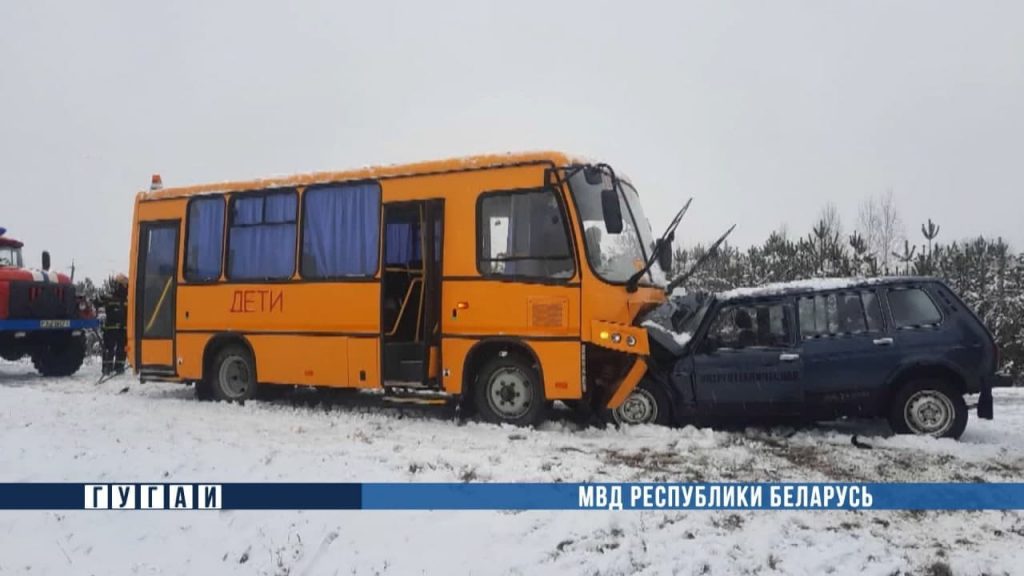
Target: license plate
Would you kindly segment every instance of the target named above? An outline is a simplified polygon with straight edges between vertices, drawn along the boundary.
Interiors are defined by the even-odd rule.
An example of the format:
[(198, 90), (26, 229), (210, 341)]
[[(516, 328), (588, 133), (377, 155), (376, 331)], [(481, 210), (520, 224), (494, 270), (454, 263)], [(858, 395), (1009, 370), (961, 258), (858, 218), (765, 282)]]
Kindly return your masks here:
[(71, 324), (70, 320), (40, 320), (40, 327), (44, 329), (69, 328)]

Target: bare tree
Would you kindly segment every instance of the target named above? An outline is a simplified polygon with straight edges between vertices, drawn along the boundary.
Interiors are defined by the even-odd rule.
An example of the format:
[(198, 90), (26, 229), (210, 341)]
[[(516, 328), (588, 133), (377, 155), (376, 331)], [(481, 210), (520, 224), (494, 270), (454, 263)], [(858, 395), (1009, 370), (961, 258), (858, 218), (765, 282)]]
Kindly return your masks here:
[(830, 235), (843, 236), (843, 226), (841, 217), (837, 206), (832, 202), (827, 202), (820, 212), (818, 220), (819, 224), (823, 226)]
[(858, 217), (858, 228), (871, 255), (876, 258), (879, 266), (886, 271), (891, 270), (895, 259), (893, 254), (898, 248), (898, 244), (905, 238), (903, 222), (897, 209), (894, 194), (890, 189), (886, 194), (875, 197), (868, 197), (861, 205)]

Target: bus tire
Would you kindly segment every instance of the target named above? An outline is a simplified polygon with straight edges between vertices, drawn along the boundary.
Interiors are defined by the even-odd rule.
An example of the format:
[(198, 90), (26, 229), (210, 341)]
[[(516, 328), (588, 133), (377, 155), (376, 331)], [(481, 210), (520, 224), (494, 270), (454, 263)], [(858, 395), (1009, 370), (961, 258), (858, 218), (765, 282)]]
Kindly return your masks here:
[(644, 378), (618, 408), (609, 410), (610, 420), (618, 426), (646, 424), (669, 426), (672, 421), (670, 397), (661, 384), (649, 378)]
[(520, 426), (532, 426), (542, 421), (546, 412), (546, 405), (543, 389), (539, 375), (530, 362), (512, 353), (489, 360), (481, 369), (473, 390), (474, 404), (476, 411), (482, 420), (493, 423), (504, 423)]
[(32, 364), (41, 375), (49, 377), (62, 377), (69, 376), (77, 372), (82, 365), (85, 357), (85, 339), (81, 336), (74, 336), (64, 339), (58, 339), (47, 343), (31, 353)]
[(210, 401), (215, 399), (210, 381), (207, 379), (196, 381), (194, 384), (196, 399), (200, 401)]
[(898, 434), (911, 434), (958, 439), (965, 430), (968, 419), (968, 411), (965, 400), (952, 384), (942, 379), (930, 378), (912, 380), (899, 388), (893, 399), (889, 409), (888, 420), (893, 431)]
[[(258, 387), (256, 377), (255, 362), (246, 347), (238, 345), (230, 345), (219, 351), (212, 362), (211, 369), (207, 378), (212, 396), (216, 400), (232, 402), (243, 402), (252, 398), (256, 395)], [(197, 396), (201, 392), (197, 387)]]

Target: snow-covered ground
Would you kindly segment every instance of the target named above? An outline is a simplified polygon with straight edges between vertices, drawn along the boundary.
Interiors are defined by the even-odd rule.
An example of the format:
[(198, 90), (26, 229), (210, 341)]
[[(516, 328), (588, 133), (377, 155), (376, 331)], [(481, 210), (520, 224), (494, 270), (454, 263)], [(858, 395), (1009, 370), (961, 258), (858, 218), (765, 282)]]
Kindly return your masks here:
[[(196, 402), (189, 387), (166, 384), (138, 384), (126, 376), (97, 386), (98, 366), (92, 361), (75, 378), (54, 380), (37, 377), (28, 364), (0, 362), (0, 482), (183, 481), (585, 481), (818, 480), (1024, 482), (1024, 389), (996, 391), (996, 421), (971, 420), (961, 442), (885, 436), (885, 425), (850, 423), (801, 432), (755, 429), (733, 432), (688, 428), (579, 429), (567, 421), (555, 421), (533, 430), (469, 423), (459, 427), (445, 410), (384, 407), (374, 398), (302, 393), (274, 402), (249, 402), (245, 406)], [(0, 574), (459, 574), (1024, 574), (1024, 515), (1014, 512), (956, 513), (882, 512), (302, 512), (0, 512)], [(865, 451), (850, 444), (852, 431), (875, 448)]]

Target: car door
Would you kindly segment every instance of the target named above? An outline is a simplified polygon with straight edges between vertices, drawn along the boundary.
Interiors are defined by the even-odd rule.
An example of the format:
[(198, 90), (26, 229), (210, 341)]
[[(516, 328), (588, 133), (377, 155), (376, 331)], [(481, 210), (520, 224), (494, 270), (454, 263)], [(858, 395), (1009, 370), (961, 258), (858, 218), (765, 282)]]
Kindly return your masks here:
[(887, 380), (899, 363), (899, 354), (882, 318), (882, 310), (877, 292), (871, 288), (839, 292), (810, 294), (797, 298), (797, 310), (802, 344), (803, 382), (808, 416), (824, 418), (846, 415), (872, 415), (880, 405), (878, 401)]
[(697, 405), (709, 413), (717, 415), (791, 415), (800, 413), (803, 397), (801, 382), (801, 361), (799, 350), (794, 347), (794, 315), (791, 302), (787, 297), (759, 301), (727, 303), (719, 308), (715, 318), (711, 320), (705, 336), (694, 353), (694, 389)]
[(905, 362), (929, 360), (946, 355), (952, 350), (963, 346), (962, 339), (957, 331), (942, 330), (945, 319), (933, 296), (920, 284), (891, 286), (885, 293), (892, 328), (891, 335), (896, 350)]

